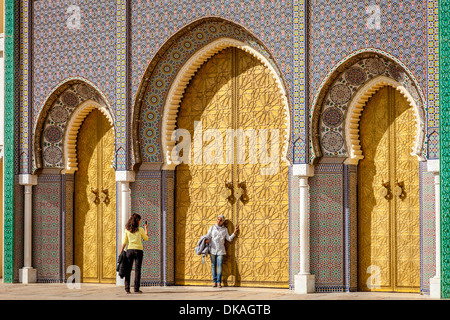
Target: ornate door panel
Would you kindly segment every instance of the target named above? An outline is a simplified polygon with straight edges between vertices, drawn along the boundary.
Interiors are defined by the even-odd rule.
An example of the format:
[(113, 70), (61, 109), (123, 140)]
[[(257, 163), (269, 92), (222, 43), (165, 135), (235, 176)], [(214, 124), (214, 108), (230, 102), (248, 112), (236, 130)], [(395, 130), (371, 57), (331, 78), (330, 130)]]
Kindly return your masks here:
[(105, 117), (96, 108), (85, 119), (80, 130), (77, 141), (78, 157), (78, 170), (75, 176), (75, 214), (74, 218), (75, 258), (75, 264), (81, 268), (83, 282), (91, 282), (114, 283), (116, 276), (115, 268), (116, 254), (116, 237), (115, 172), (111, 166), (114, 154), (114, 130)]
[(227, 180), (231, 180), (231, 165), (221, 164), (206, 164), (204, 157), (196, 157), (196, 147), (201, 151), (201, 155), (209, 143), (205, 142), (202, 146), (195, 145), (195, 133), (194, 122), (201, 122), (202, 128), (197, 127), (197, 132), (203, 133), (208, 129), (216, 129), (225, 130), (231, 127), (231, 75), (231, 57), (226, 51), (216, 55), (202, 66), (191, 81), (184, 94), (177, 120), (177, 127), (188, 130), (191, 136), (191, 164), (182, 163), (177, 167), (176, 178), (176, 214), (175, 237), (176, 265), (175, 272), (176, 284), (185, 285), (205, 285), (211, 282), (211, 268), (208, 260), (204, 265), (201, 259), (195, 254), (194, 250), (200, 237), (206, 234), (210, 226), (214, 225), (218, 215), (222, 214), (230, 218), (231, 208), (221, 193)]
[(366, 105), (361, 118), (360, 127), (361, 146), (364, 153), (364, 159), (359, 163), (358, 178), (359, 183), (358, 222), (359, 289), (365, 291), (408, 291), (415, 292), (419, 290), (420, 271), (419, 206), (419, 175), (418, 160), (410, 155), (415, 137), (415, 115), (413, 110), (399, 92), (390, 87), (385, 87), (373, 96)]
[(240, 147), (245, 147), (245, 160), (243, 164), (236, 162), (235, 183), (245, 183), (248, 202), (238, 201), (235, 222), (240, 225), (241, 232), (236, 241), (237, 280), (241, 286), (262, 286), (287, 288), (289, 281), (289, 218), (288, 167), (280, 157), (285, 140), (286, 128), (283, 103), (274, 79), (267, 71), (265, 66), (252, 56), (237, 49), (238, 73), (236, 84), (237, 102), (235, 106), (236, 122), (236, 127), (246, 131), (250, 129), (255, 129), (258, 136), (257, 149), (259, 153), (266, 148), (262, 146), (267, 145), (267, 161), (273, 151), (275, 162), (264, 161), (260, 154), (257, 162), (251, 159), (254, 154), (249, 146), (251, 142), (246, 146), (238, 145), (238, 153)]
[[(271, 76), (260, 62), (246, 53), (237, 49), (231, 48), (220, 52), (203, 65), (192, 80), (183, 97), (178, 118), (178, 127), (189, 130), (194, 145), (194, 121), (201, 121), (203, 133), (210, 129), (219, 129), (223, 139), (222, 164), (205, 164), (205, 158), (202, 164), (182, 164), (177, 167), (176, 210), (176, 283), (184, 285), (195, 284), (209, 284), (212, 280), (209, 260), (203, 265), (201, 258), (195, 255), (194, 249), (198, 240), (216, 221), (218, 214), (223, 214), (233, 224), (228, 226), (229, 232), (233, 232), (235, 224), (239, 224), (241, 232), (232, 244), (226, 243), (227, 253), (224, 263), (223, 282), (229, 285), (254, 286), (288, 287), (289, 278), (288, 243), (289, 239), (288, 176), (287, 166), (280, 161), (281, 147), (284, 143), (285, 127), (284, 109), (278, 89)], [(249, 151), (252, 139), (245, 146), (238, 143), (237, 138), (227, 150), (225, 136), (228, 129), (259, 132), (269, 128), (277, 129), (280, 139), (275, 166), (278, 170), (272, 175), (262, 175), (260, 170), (269, 166), (251, 160), (256, 153)], [(225, 198), (233, 193), (224, 185), (228, 181), (236, 191), (239, 183), (245, 183), (244, 201), (237, 199), (229, 201)], [(239, 155), (245, 147), (244, 162)], [(206, 141), (203, 145), (203, 151), (208, 149)], [(195, 146), (191, 151), (194, 160)], [(270, 133), (268, 139), (270, 147)]]

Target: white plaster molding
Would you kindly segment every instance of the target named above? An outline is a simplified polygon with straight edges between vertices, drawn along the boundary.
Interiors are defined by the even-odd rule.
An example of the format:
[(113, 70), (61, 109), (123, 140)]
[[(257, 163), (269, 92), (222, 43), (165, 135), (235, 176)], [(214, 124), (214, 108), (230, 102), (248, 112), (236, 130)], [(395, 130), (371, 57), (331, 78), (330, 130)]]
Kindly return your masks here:
[(64, 151), (64, 169), (61, 174), (72, 174), (78, 170), (77, 153), (77, 141), (78, 133), (84, 120), (91, 111), (96, 108), (103, 114), (106, 116), (109, 122), (114, 130), (114, 122), (113, 118), (108, 109), (107, 106), (103, 106), (96, 102), (92, 100), (87, 100), (76, 108), (71, 117), (68, 123), (65, 131), (63, 147)]
[(313, 165), (305, 164), (295, 164), (291, 167), (293, 167), (293, 175), (295, 176), (306, 177), (310, 177), (314, 176), (314, 167)]
[(427, 163), (427, 171), (435, 174), (439, 174), (440, 170), (440, 160), (428, 160)]
[(22, 174), (20, 175), (19, 176), (19, 185), (26, 186), (32, 186), (37, 185), (37, 176), (35, 175), (26, 174)]
[(133, 171), (116, 171), (116, 182), (134, 182), (135, 180), (135, 172)]
[(363, 109), (370, 98), (380, 89), (386, 86), (390, 86), (394, 88), (402, 94), (413, 108), (415, 113), (416, 119), (415, 123), (416, 131), (415, 145), (411, 151), (411, 155), (418, 157), (418, 160), (425, 160), (421, 157), (422, 143), (420, 142), (424, 141), (425, 133), (425, 125), (420, 117), (420, 111), (414, 99), (405, 87), (398, 82), (385, 76), (378, 76), (369, 81), (361, 88), (358, 91), (352, 100), (347, 111), (345, 121), (345, 141), (349, 156), (345, 161), (346, 164), (350, 164), (357, 165), (359, 161), (364, 158), (363, 152), (361, 149), (359, 131), (360, 119)]
[(254, 56), (267, 67), (277, 84), (280, 94), (282, 97), (285, 113), (286, 120), (285, 141), (282, 153), (282, 158), (289, 166), (290, 164), (287, 158), (289, 144), (290, 130), (290, 123), (291, 123), (289, 106), (286, 91), (279, 76), (270, 62), (259, 52), (247, 44), (238, 40), (224, 37), (216, 40), (210, 43), (195, 53), (184, 65), (178, 73), (168, 93), (164, 108), (161, 132), (164, 163), (162, 167), (163, 170), (174, 170), (176, 166), (171, 160), (170, 154), (177, 141), (171, 141), (172, 134), (176, 128), (177, 117), (181, 101), (188, 83), (205, 61), (223, 49), (231, 47), (236, 47)]

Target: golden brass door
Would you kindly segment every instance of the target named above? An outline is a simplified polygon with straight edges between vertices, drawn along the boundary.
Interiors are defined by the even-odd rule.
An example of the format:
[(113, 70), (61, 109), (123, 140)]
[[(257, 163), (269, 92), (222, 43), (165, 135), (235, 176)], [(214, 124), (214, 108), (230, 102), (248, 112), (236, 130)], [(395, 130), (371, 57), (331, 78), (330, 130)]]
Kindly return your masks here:
[(358, 268), (359, 290), (368, 291), (419, 292), (420, 282), (420, 219), (419, 192), (419, 163), (417, 158), (411, 155), (416, 134), (414, 110), (398, 91), (390, 87), (385, 87), (376, 93), (368, 102), (362, 114), (360, 125), (360, 136), (364, 159), (360, 162), (358, 170), (358, 255), (359, 263)]
[(85, 282), (106, 283), (115, 283), (116, 277), (115, 265), (116, 257), (116, 203), (115, 170), (111, 167), (114, 156), (114, 131), (104, 115), (95, 108), (86, 118), (81, 127), (77, 140), (78, 162), (78, 170), (75, 175), (75, 183), (74, 248), (75, 264), (81, 268), (81, 280)]
[[(194, 162), (195, 146), (191, 151), (193, 160), (191, 164), (182, 164), (177, 167), (176, 208), (176, 285), (206, 285), (212, 282), (210, 260), (203, 264), (200, 256), (195, 255), (194, 249), (199, 239), (216, 221), (218, 215), (223, 214), (229, 221), (228, 229), (231, 234), (236, 224), (241, 227), (238, 236), (231, 244), (226, 242), (227, 254), (224, 263), (223, 284), (233, 286), (254, 286), (287, 288), (289, 284), (289, 214), (288, 191), (288, 167), (280, 158), (285, 136), (285, 118), (281, 95), (273, 78), (263, 64), (250, 55), (236, 48), (229, 48), (215, 55), (202, 66), (192, 80), (184, 95), (179, 112), (177, 126), (189, 131), (194, 145), (194, 120), (201, 124), (203, 134), (209, 129), (218, 129), (222, 134), (223, 150), (210, 151), (208, 141), (203, 144), (204, 151), (224, 160), (220, 163), (209, 164)], [(265, 137), (269, 146), (268, 155), (274, 152), (276, 160), (265, 164), (260, 158), (254, 162), (254, 156), (263, 149), (259, 139), (253, 140), (252, 134)], [(244, 146), (236, 138), (227, 149), (226, 131), (230, 129), (235, 133), (241, 130), (250, 137)], [(238, 190), (239, 184), (245, 192), (241, 198), (233, 192)], [(277, 144), (272, 144), (272, 137), (279, 139)], [(226, 181), (233, 186), (232, 190), (226, 187)], [(229, 195), (236, 196), (230, 201), (226, 200)], [(269, 168), (275, 169), (271, 172), (262, 171)]]

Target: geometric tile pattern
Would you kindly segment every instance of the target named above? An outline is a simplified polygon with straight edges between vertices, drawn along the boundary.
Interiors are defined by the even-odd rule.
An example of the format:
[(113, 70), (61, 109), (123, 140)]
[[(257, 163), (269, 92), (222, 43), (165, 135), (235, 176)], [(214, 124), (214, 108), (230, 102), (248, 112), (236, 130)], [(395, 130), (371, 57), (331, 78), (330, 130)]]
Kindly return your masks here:
[[(12, 283), (18, 276), (18, 271), (17, 256), (20, 251), (16, 249), (21, 235), (16, 232), (15, 228), (17, 225), (15, 219), (18, 218), (15, 209), (17, 208), (16, 199), (20, 199), (23, 197), (17, 191), (23, 191), (17, 188), (17, 182), (15, 178), (18, 146), (15, 141), (16, 139), (16, 117), (20, 111), (16, 106), (16, 84), (19, 78), (17, 73), (18, 68), (15, 64), (15, 50), (19, 45), (16, 39), (15, 19), (19, 12), (16, 1), (12, 0), (5, 0), (5, 68), (5, 123), (4, 128), (5, 132), (4, 141), (4, 201), (4, 238), (2, 239), (4, 251), (3, 270), (3, 279), (4, 283)], [(18, 212), (21, 212), (20, 207)]]
[[(170, 1), (161, 6), (150, 0), (132, 0), (131, 34), (132, 60), (131, 64), (132, 74), (131, 97), (140, 96), (139, 86), (149, 65), (153, 60), (157, 61), (164, 52), (158, 53), (163, 44), (168, 47), (171, 43), (163, 43), (193, 21), (210, 16), (218, 16), (241, 25), (250, 32), (252, 38), (259, 39), (266, 46), (268, 51), (266, 55), (273, 55), (276, 66), (276, 70), (280, 69), (281, 77), (285, 81), (286, 89), (292, 98), (292, 76), (293, 72), (292, 65), (293, 50), (292, 45), (292, 24), (293, 8), (292, 1), (283, 1), (279, 3), (261, 2), (256, 2), (252, 0), (239, 1), (233, 0), (226, 3), (218, 0), (208, 1)], [(205, 44), (221, 34), (247, 42), (245, 29), (237, 28), (240, 34), (234, 33), (234, 29), (229, 24), (224, 31), (216, 27), (214, 34), (207, 29), (203, 30), (204, 37), (201, 39), (191, 36), (191, 43), (186, 43), (187, 47), (183, 47), (179, 40), (173, 44), (179, 48), (175, 59), (169, 61), (173, 68), (158, 71), (159, 79), (154, 79), (152, 89), (159, 90), (159, 94), (155, 96), (154, 92), (146, 95), (144, 103), (150, 104), (161, 104), (165, 99), (173, 74), (177, 73), (179, 69), (178, 65)], [(140, 138), (144, 140), (141, 147), (142, 153), (142, 162), (161, 162), (161, 156), (159, 148), (160, 135), (159, 119), (155, 119), (152, 114), (149, 115), (156, 125), (141, 125)], [(266, 50), (262, 45), (251, 46), (258, 50)], [(146, 121), (145, 115), (142, 111), (141, 120)], [(150, 142), (153, 138), (159, 143)], [(146, 131), (153, 128), (153, 132)], [(137, 104), (133, 100), (132, 105)]]
[(427, 93), (428, 112), (427, 116), (428, 122), (428, 159), (439, 159), (439, 0), (427, 0), (427, 58)]
[(434, 277), (436, 273), (436, 233), (435, 210), (435, 183), (434, 174), (430, 172), (427, 172), (427, 166), (426, 162), (420, 162), (420, 179), (421, 219), (421, 250), (420, 248), (421, 256), (421, 293), (428, 293), (430, 290), (430, 278)]
[(314, 177), (310, 178), (310, 237), (311, 245), (310, 249), (311, 263), (311, 273), (315, 275), (316, 283), (316, 291), (344, 291), (344, 241), (343, 237), (344, 231), (344, 209), (343, 198), (344, 196), (343, 165), (337, 164), (323, 164), (316, 167)]
[(366, 13), (366, 9), (376, 2), (371, 0), (355, 1), (345, 1), (335, 0), (329, 1), (313, 0), (309, 2), (310, 9), (309, 27), (310, 75), (309, 81), (310, 89), (310, 97), (312, 98), (318, 90), (319, 85), (325, 77), (329, 70), (340, 61), (353, 52), (365, 48), (374, 48), (388, 52), (406, 65), (418, 80), (423, 92), (426, 92), (426, 55), (423, 51), (426, 46), (427, 1), (403, 0), (394, 0), (379, 2), (381, 12), (380, 16), (381, 20), (380, 29), (368, 29), (368, 23), (371, 13)]
[(308, 11), (306, 7), (307, 5), (306, 0), (295, 0), (293, 6), (293, 31), (294, 35), (293, 42), (293, 76), (294, 80), (293, 87), (293, 115), (292, 134), (294, 143), (290, 151), (294, 154), (289, 158), (295, 163), (307, 163), (308, 141), (308, 115), (309, 113), (307, 109), (308, 102), (306, 77), (308, 70), (305, 46), (307, 42), (306, 15)]
[(142, 268), (142, 274), (141, 283), (147, 285), (159, 285), (161, 281), (161, 250), (162, 246), (161, 241), (162, 237), (161, 232), (161, 172), (140, 172), (136, 174), (136, 181), (130, 184), (131, 192), (131, 214), (138, 213), (141, 217), (141, 225), (148, 220), (149, 241), (143, 241), (144, 251), (144, 258)]
[(59, 282), (61, 278), (61, 214), (60, 208), (61, 206), (60, 200), (61, 188), (61, 175), (40, 175), (38, 183), (34, 188), (33, 195), (33, 237), (36, 241), (33, 241), (33, 266), (37, 271), (37, 278), (38, 282)]
[(42, 143), (40, 146), (42, 150), (42, 159), (44, 168), (64, 168), (64, 162), (68, 159), (63, 159), (64, 149), (63, 140), (67, 125), (75, 109), (86, 101), (91, 100), (106, 108), (107, 108), (100, 94), (92, 87), (85, 83), (79, 83), (81, 84), (72, 85), (56, 98), (56, 100), (48, 111), (48, 116), (42, 128)]
[[(36, 122), (38, 113), (46, 98), (59, 84), (72, 77), (80, 77), (86, 79), (98, 87), (100, 92), (105, 93), (107, 100), (115, 111), (115, 104), (116, 81), (115, 77), (116, 49), (116, 1), (60, 0), (49, 0), (47, 1), (33, 1), (32, 31), (33, 37), (33, 54), (32, 58), (33, 74), (32, 80), (33, 92), (33, 118)], [(80, 6), (80, 29), (69, 28), (68, 23), (71, 16), (68, 12), (68, 8), (72, 5)]]
[(450, 22), (450, 0), (441, 0), (439, 3), (439, 29), (440, 33), (439, 44), (439, 103), (441, 110), (442, 117), (440, 119), (440, 162), (441, 214), (440, 218), (441, 226), (441, 297), (445, 299), (450, 298), (450, 148), (447, 148), (450, 144), (450, 109), (450, 30), (448, 26)]
[[(115, 100), (116, 108), (116, 150), (120, 148), (126, 150), (127, 148), (128, 130), (127, 130), (129, 103), (128, 86), (129, 88), (128, 77), (128, 64), (127, 49), (129, 45), (128, 40), (128, 19), (129, 1), (125, 0), (117, 0), (117, 17), (116, 26), (117, 30), (116, 35), (116, 84), (116, 96)], [(117, 161), (117, 171), (127, 170), (127, 159), (124, 161)]]

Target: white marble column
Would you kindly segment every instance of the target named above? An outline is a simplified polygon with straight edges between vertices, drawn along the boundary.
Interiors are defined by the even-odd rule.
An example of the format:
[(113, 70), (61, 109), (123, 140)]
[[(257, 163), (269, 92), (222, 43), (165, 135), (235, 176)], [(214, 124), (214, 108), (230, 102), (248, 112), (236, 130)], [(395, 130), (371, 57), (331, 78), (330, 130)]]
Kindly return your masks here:
[(300, 271), (295, 277), (295, 292), (299, 294), (315, 293), (315, 276), (310, 273), (310, 239), (309, 216), (309, 187), (308, 178), (314, 176), (314, 167), (306, 164), (302, 164), (300, 165), (294, 165), (293, 170), (293, 175), (299, 177), (299, 198), (300, 240)]
[(37, 176), (33, 175), (25, 174), (19, 176), (19, 184), (24, 186), (24, 254), (24, 267), (20, 269), (19, 276), (19, 282), (26, 284), (31, 283), (35, 283), (37, 278), (36, 270), (32, 266), (32, 187), (37, 184)]
[[(125, 226), (130, 216), (130, 195), (131, 197), (130, 183), (135, 181), (135, 171), (116, 171), (116, 182), (119, 182), (118, 192), (120, 204), (120, 209), (119, 213), (120, 221), (119, 233), (117, 237), (118, 239), (118, 250), (120, 250), (122, 243)], [(117, 273), (116, 280), (116, 284), (120, 286), (124, 286), (124, 279), (121, 279)]]
[(435, 182), (435, 208), (436, 230), (436, 273), (434, 277), (430, 279), (430, 296), (434, 298), (441, 298), (441, 286), (440, 269), (441, 265), (440, 260), (440, 169), (439, 160), (427, 160), (427, 166), (428, 172), (432, 172), (434, 174)]

